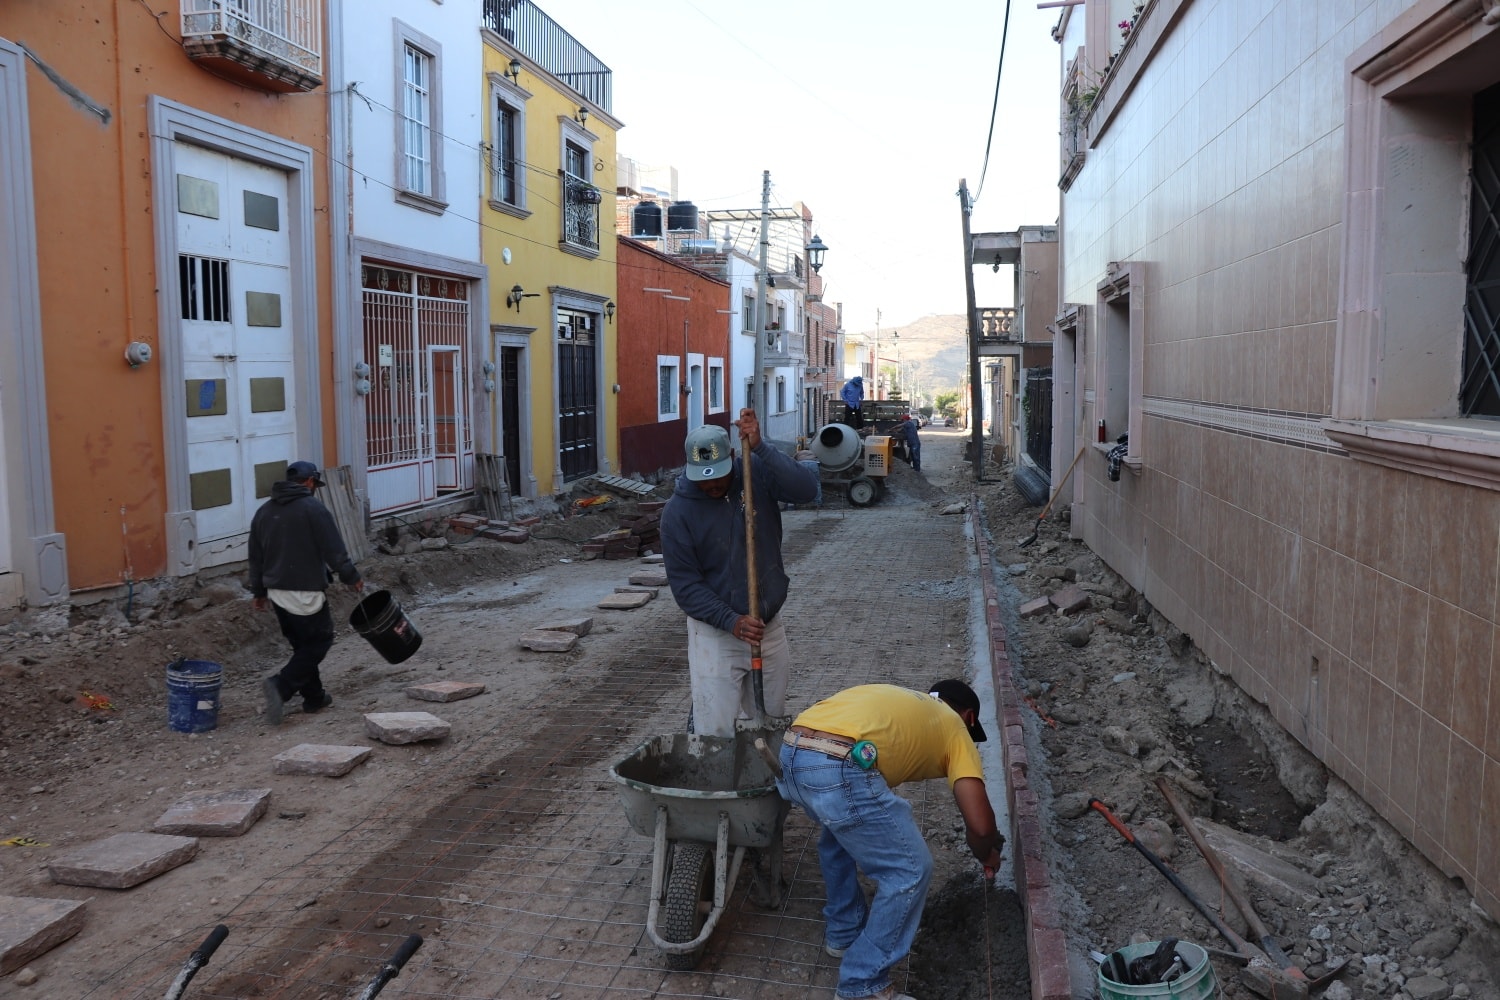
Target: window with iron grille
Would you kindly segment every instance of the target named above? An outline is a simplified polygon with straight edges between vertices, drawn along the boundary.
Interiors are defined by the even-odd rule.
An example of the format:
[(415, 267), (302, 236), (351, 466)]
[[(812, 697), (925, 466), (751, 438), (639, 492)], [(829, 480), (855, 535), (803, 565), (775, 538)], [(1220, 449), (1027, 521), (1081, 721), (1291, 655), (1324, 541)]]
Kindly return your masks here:
[(493, 194), (497, 200), (514, 205), (519, 201), (517, 138), (520, 113), (502, 101), (498, 101), (493, 166)]
[(1467, 282), (1464, 310), (1465, 340), (1460, 392), (1461, 415), (1500, 419), (1500, 84), (1476, 94), (1473, 100), (1473, 135), (1470, 175), (1470, 206), (1469, 253), (1466, 265)]
[(679, 414), (678, 398), (679, 390), (679, 362), (676, 357), (658, 357), (658, 420), (674, 420)]
[(229, 261), (183, 254), (179, 256), (179, 281), (181, 318), (209, 322), (231, 322), (229, 275)]

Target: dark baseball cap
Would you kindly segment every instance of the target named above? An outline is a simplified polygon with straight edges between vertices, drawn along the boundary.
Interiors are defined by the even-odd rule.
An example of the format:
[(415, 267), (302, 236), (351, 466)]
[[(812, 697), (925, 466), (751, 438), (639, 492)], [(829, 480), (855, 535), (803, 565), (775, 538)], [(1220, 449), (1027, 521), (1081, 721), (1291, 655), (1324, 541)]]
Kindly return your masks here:
[(962, 680), (948, 679), (934, 683), (929, 690), (930, 695), (943, 701), (958, 712), (973, 710), (976, 714), (975, 722), (967, 727), (969, 733), (974, 742), (981, 743), (987, 741), (987, 735), (978, 719), (977, 714), (981, 708), (979, 698), (970, 686)]
[(286, 479), (293, 482), (302, 482), (312, 478), (317, 486), (324, 486), (325, 484), (321, 476), (321, 472), (315, 463), (303, 460), (292, 462), (287, 468)]

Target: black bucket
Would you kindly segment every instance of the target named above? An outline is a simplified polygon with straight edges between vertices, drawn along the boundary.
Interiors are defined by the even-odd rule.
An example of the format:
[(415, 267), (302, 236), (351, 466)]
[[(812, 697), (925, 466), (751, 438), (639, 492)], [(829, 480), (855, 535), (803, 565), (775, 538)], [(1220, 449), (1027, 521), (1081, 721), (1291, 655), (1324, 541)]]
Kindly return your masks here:
[(405, 616), (399, 604), (388, 590), (379, 590), (365, 597), (351, 613), (350, 624), (391, 664), (401, 663), (415, 653), (422, 644), (422, 635)]

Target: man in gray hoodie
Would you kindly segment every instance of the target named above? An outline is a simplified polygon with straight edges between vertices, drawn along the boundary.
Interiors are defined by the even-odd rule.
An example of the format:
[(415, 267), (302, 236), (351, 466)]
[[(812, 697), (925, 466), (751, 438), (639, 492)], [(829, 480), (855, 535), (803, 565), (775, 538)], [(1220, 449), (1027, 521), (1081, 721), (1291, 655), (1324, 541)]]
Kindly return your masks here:
[(751, 678), (750, 649), (755, 642), (761, 646), (766, 713), (772, 717), (784, 715), (790, 659), (784, 624), (778, 614), (787, 598), (788, 582), (781, 554), (782, 531), (780, 503), (807, 504), (818, 495), (817, 475), (762, 440), (755, 411), (745, 408), (737, 422), (742, 450), (751, 454), (759, 615), (749, 615), (743, 464), (732, 454), (728, 431), (709, 424), (691, 431), (685, 442), (687, 464), (663, 513), (659, 526), (665, 570), (674, 599), (686, 614), (695, 731), (705, 735), (733, 736), (736, 717), (755, 718), (756, 708)]
[(256, 611), (273, 607), (282, 631), (292, 647), (292, 655), (280, 672), (263, 680), (267, 722), (280, 724), (286, 700), (301, 694), (304, 712), (316, 712), (332, 704), (332, 699), (322, 688), (319, 667), (334, 641), (334, 627), (325, 592), (334, 571), (347, 586), (361, 592), (365, 585), (347, 550), (331, 513), (313, 494), (324, 484), (319, 470), (313, 462), (299, 461), (289, 464), (286, 480), (274, 483), (270, 499), (257, 510), (252, 520), (248, 547), (249, 583)]

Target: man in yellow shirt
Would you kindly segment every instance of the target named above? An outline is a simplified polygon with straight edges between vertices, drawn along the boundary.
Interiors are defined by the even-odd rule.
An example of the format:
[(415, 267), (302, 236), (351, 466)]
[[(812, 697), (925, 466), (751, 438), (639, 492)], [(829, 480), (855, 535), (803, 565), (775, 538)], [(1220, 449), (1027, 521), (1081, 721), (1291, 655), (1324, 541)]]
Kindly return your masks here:
[[(908, 803), (890, 790), (903, 782), (946, 777), (963, 818), (969, 849), (989, 872), (999, 867), (1003, 842), (984, 783), (982, 765), (975, 744), (987, 738), (979, 719), (979, 698), (963, 680), (943, 680), (924, 692), (881, 684), (852, 687), (816, 703), (800, 714), (786, 732), (780, 754), (783, 775), (776, 784), (782, 797), (802, 807), (821, 827), (818, 849), (825, 889), (825, 951), (841, 960), (837, 997), (847, 999), (914, 1000), (896, 991), (890, 972), (908, 953), (917, 930), (933, 870), (933, 859)], [(878, 887), (868, 904), (856, 875), (862, 870)]]

